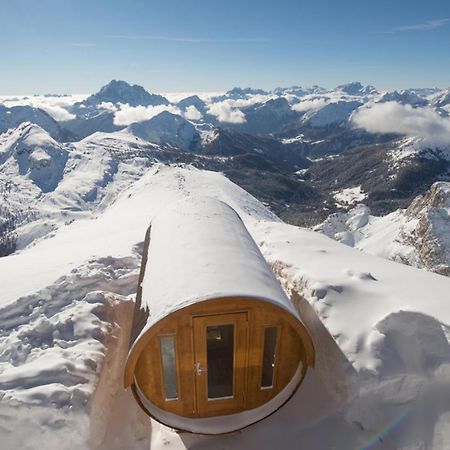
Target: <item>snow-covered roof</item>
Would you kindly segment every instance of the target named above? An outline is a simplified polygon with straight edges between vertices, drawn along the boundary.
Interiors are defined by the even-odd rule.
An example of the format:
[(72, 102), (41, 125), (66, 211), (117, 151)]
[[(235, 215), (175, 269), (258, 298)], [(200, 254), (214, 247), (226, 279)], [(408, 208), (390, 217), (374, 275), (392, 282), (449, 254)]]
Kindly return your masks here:
[(168, 206), (152, 221), (147, 263), (142, 283), (141, 308), (149, 311), (148, 322), (142, 333), (149, 329), (154, 323), (177, 309), (203, 300), (227, 297), (246, 297), (265, 300), (281, 307), (298, 317), (297, 312), (284, 292), (238, 214), (228, 205), (217, 199), (209, 197), (188, 197)]

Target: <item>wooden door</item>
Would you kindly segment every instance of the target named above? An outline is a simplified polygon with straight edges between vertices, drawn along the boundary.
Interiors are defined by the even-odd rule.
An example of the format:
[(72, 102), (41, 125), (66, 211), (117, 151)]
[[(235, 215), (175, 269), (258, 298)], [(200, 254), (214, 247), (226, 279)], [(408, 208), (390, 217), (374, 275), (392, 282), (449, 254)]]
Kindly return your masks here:
[(194, 344), (197, 414), (202, 417), (239, 412), (245, 408), (246, 367), (247, 353), (247, 312), (193, 317), (194, 331)]

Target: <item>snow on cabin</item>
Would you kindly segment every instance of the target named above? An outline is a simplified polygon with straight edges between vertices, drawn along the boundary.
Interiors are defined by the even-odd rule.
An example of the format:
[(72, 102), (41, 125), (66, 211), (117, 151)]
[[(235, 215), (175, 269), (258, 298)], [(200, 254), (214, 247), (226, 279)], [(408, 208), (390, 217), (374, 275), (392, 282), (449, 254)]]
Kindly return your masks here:
[(147, 234), (133, 328), (132, 344), (125, 370), (125, 385), (130, 385), (144, 410), (160, 422), (179, 429), (200, 433), (215, 434), (234, 431), (262, 419), (283, 405), (296, 391), (314, 360), (314, 350), (310, 336), (298, 313), (278, 282), (239, 216), (231, 207), (219, 200), (206, 197), (189, 197), (169, 206), (154, 219)]

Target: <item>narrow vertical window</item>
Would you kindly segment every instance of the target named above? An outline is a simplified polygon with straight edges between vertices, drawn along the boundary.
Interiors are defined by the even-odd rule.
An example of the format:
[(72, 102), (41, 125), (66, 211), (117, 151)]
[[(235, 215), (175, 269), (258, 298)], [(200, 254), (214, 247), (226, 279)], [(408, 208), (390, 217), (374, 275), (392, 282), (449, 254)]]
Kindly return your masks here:
[(206, 337), (207, 335), (207, 360), (208, 400), (223, 398), (233, 398), (234, 360), (234, 324), (227, 325), (207, 326)]
[(273, 387), (274, 379), (275, 368), (276, 358), (277, 336), (277, 327), (273, 326), (267, 326), (264, 330), (264, 341), (263, 356), (262, 365), (261, 388), (264, 389), (268, 389)]
[(166, 400), (174, 400), (178, 399), (178, 388), (176, 364), (175, 336), (160, 336), (160, 346), (162, 362), (163, 380)]

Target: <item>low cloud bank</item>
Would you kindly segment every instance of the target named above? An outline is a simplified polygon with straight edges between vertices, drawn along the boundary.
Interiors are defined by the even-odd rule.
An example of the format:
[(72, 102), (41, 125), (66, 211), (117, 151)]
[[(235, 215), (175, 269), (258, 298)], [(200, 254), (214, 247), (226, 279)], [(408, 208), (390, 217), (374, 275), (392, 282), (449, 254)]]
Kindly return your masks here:
[(275, 97), (272, 95), (266, 95), (258, 94), (256, 95), (252, 95), (248, 98), (228, 99), (209, 104), (208, 109), (208, 113), (217, 117), (219, 122), (230, 123), (245, 123), (246, 121), (245, 113), (240, 109), (258, 104), (262, 104)]
[(450, 118), (442, 117), (434, 110), (428, 107), (420, 108), (414, 108), (410, 105), (403, 105), (396, 102), (389, 102), (372, 105), (371, 107), (363, 107), (359, 109), (352, 115), (351, 120), (356, 127), (364, 129), (369, 132), (374, 133), (394, 133), (420, 137), (424, 139), (428, 144), (450, 144)]
[(38, 107), (46, 112), (51, 116), (57, 121), (62, 122), (70, 120), (75, 119), (75, 115), (69, 112), (61, 106), (53, 105), (49, 105), (41, 104), (40, 106), (36, 105)]
[(79, 101), (85, 97), (77, 95), (59, 96), (33, 95), (35, 96), (4, 97), (0, 98), (0, 103), (3, 103), (6, 107), (19, 106), (30, 106), (44, 110), (57, 121), (67, 121), (75, 118), (74, 114), (70, 113), (67, 109), (77, 101)]
[(194, 120), (192, 121), (200, 120), (203, 116), (201, 112), (193, 105), (191, 105), (187, 107), (184, 113), (184, 117), (188, 120)]
[(246, 121), (245, 115), (242, 111), (235, 107), (228, 101), (221, 101), (223, 102), (212, 103), (208, 108), (208, 113), (212, 115), (216, 116), (219, 122), (230, 123), (245, 123)]
[(150, 119), (164, 111), (169, 111), (170, 113), (177, 114), (181, 115), (181, 111), (178, 107), (171, 105), (145, 106), (139, 106), (133, 107), (126, 104), (121, 104), (120, 109), (115, 112), (114, 124), (119, 126), (123, 125), (126, 126), (132, 123), (141, 122)]
[(297, 112), (305, 112), (311, 110), (318, 109), (324, 106), (328, 103), (328, 100), (324, 98), (316, 98), (318, 99), (314, 99), (302, 101), (293, 105), (291, 109)]

